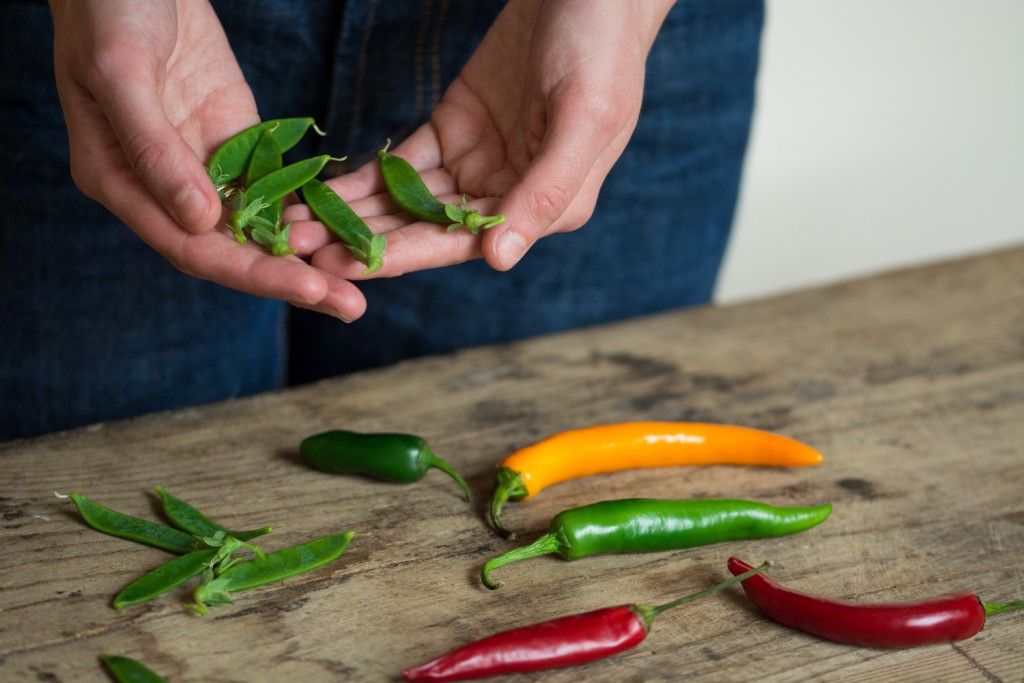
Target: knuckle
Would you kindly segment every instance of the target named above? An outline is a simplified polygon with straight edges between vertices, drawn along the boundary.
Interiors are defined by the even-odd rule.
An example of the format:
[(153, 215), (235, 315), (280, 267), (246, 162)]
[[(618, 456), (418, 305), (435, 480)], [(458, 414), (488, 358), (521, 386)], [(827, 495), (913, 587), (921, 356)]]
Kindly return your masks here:
[(551, 224), (562, 216), (572, 201), (574, 194), (573, 190), (567, 183), (555, 181), (547, 184), (539, 191), (532, 195), (530, 206), (530, 213), (536, 222), (546, 225)]

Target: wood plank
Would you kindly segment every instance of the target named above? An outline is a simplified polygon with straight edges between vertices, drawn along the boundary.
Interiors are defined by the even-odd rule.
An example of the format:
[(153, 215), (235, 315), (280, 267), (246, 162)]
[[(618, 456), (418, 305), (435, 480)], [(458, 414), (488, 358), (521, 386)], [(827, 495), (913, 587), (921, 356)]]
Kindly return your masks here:
[[(1024, 247), (737, 305), (695, 309), (415, 361), (297, 389), (1, 444), (0, 680), (94, 681), (102, 679), (97, 658), (102, 651), (136, 656), (173, 681), (279, 681), (398, 680), (401, 669), (496, 630), (614, 604), (665, 601), (725, 578), (725, 558), (773, 559), (776, 580), (808, 592), (862, 600), (909, 600), (965, 589), (997, 602), (1024, 598), (1024, 467)], [(562, 508), (622, 497), (742, 497), (783, 505), (834, 503), (834, 514), (825, 524), (798, 536), (638, 556), (596, 557), (569, 563), (547, 556), (499, 569), (505, 588), (488, 592), (477, 579), (482, 562), (512, 545), (491, 533), (483, 519), (495, 463), (511, 450), (563, 429), (637, 419), (725, 421), (777, 431), (808, 442), (826, 453), (824, 465), (809, 469), (698, 467), (616, 473), (562, 484), (525, 503), (509, 504), (505, 519), (531, 541)], [(891, 652), (823, 642), (769, 622), (735, 591), (665, 614), (642, 646), (605, 662), (543, 675), (547, 681), (707, 681), (1024, 680), (1024, 613), (997, 616), (981, 634), (962, 643)], [(214, 608), (205, 618), (182, 611), (187, 589), (118, 613), (109, 606), (113, 595), (136, 575), (167, 559), (166, 553), (93, 532), (55, 492), (76, 490), (127, 513), (159, 520), (154, 486), (163, 485), (230, 527), (279, 526), (262, 544), (268, 551), (349, 528), (359, 532), (343, 559), (318, 571), (237, 596), (237, 605)], [(477, 499), (466, 505), (451, 479), (434, 471), (417, 485), (402, 486), (314, 472), (297, 460), (297, 443), (310, 433), (335, 428), (419, 433), (466, 476)]]

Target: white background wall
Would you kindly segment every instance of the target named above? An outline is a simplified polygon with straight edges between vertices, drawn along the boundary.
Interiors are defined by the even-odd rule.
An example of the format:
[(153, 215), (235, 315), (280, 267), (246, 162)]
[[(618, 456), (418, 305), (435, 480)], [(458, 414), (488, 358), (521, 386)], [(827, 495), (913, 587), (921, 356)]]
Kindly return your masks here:
[(768, 0), (755, 122), (733, 236), (716, 294), (718, 302), (741, 300), (904, 266), (1024, 243), (1024, 0)]

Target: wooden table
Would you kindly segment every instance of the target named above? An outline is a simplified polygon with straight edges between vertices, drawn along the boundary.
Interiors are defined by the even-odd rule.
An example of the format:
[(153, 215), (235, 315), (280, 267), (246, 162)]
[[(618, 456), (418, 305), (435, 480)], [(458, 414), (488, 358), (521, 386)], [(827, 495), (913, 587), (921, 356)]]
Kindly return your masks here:
[[(0, 678), (4, 681), (101, 681), (100, 652), (137, 657), (172, 681), (393, 681), (405, 667), (497, 630), (613, 604), (666, 601), (726, 578), (725, 560), (732, 553), (753, 562), (771, 558), (775, 580), (808, 592), (866, 601), (911, 600), (966, 589), (995, 602), (1024, 599), (1024, 247), (738, 305), (675, 312), (591, 329), (409, 362), (307, 387), (0, 445), (2, 527), (0, 565)], [(560, 430), (639, 419), (729, 422), (781, 432), (819, 448), (827, 458), (819, 468), (684, 467), (603, 475), (552, 487), (530, 502), (509, 504), (504, 518), (531, 541), (561, 509), (605, 499), (627, 497), (741, 497), (782, 505), (834, 503), (834, 513), (824, 524), (800, 535), (647, 555), (609, 556), (566, 562), (549, 555), (500, 569), (505, 588), (488, 592), (477, 580), (482, 561), (509, 547), (483, 521), (495, 463), (513, 449)], [(664, 615), (643, 645), (607, 661), (515, 680), (587, 681), (1024, 681), (1024, 612), (996, 616), (979, 636), (957, 643), (898, 651), (857, 648), (819, 640), (765, 620), (735, 588)], [(359, 533), (342, 559), (312, 573), (237, 595), (237, 602), (201, 617), (180, 608), (190, 595), (186, 587), (146, 604), (115, 612), (109, 601), (130, 579), (169, 558), (165, 552), (98, 533), (85, 526), (69, 501), (53, 496), (73, 489), (123, 512), (160, 520), (153, 487), (163, 485), (230, 527), (280, 525), (262, 544), (269, 551), (349, 528)], [(434, 470), (420, 484), (403, 486), (315, 472), (297, 460), (296, 446), (305, 435), (336, 427), (419, 433), (466, 475), (477, 499), (466, 505), (450, 478)]]

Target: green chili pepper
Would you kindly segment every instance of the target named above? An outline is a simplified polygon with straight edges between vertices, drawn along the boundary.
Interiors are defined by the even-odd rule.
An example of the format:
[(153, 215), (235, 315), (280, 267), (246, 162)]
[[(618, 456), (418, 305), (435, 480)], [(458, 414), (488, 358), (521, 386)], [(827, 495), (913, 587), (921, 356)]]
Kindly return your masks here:
[(203, 544), (201, 539), (191, 534), (157, 523), (118, 512), (104, 506), (78, 493), (73, 492), (65, 496), (57, 494), (61, 497), (70, 497), (86, 523), (94, 529), (103, 533), (153, 546), (179, 554), (188, 553), (201, 548)]
[(161, 486), (155, 489), (161, 501), (163, 510), (168, 519), (178, 528), (191, 534), (202, 537), (213, 537), (220, 533), (226, 536), (236, 538), (242, 541), (246, 541), (259, 536), (271, 533), (274, 527), (269, 526), (258, 529), (241, 531), (228, 530), (207, 517), (193, 506), (177, 497)]
[(165, 683), (165, 679), (161, 677), (136, 660), (121, 655), (102, 655), (101, 659), (117, 683)]
[(424, 221), (443, 223), (450, 223), (449, 232), (464, 226), (474, 235), (505, 221), (505, 215), (489, 216), (481, 216), (478, 211), (468, 207), (465, 196), (463, 196), (462, 205), (446, 204), (438, 200), (429, 190), (418, 173), (409, 162), (388, 152), (391, 143), (388, 139), (386, 146), (378, 152), (382, 175), (389, 194), (403, 210)]
[(294, 147), (311, 126), (318, 135), (326, 135), (315, 124), (313, 118), (287, 118), (262, 122), (240, 132), (223, 143), (213, 154), (207, 166), (208, 173), (216, 186), (221, 187), (233, 181), (247, 171), (253, 153), (264, 131), (273, 128), (273, 135), (279, 149), (283, 153)]
[(383, 263), (382, 256), (387, 244), (387, 236), (380, 234), (373, 234), (362, 219), (328, 186), (314, 178), (302, 186), (302, 197), (314, 215), (333, 233), (340, 239), (353, 254), (357, 260), (368, 266), (363, 275), (379, 269)]
[(553, 554), (570, 561), (597, 554), (658, 552), (707, 545), (721, 542), (781, 536), (804, 531), (824, 521), (832, 511), (829, 504), (813, 507), (777, 507), (752, 501), (703, 499), (689, 500), (624, 499), (600, 502), (563, 511), (554, 517), (547, 532), (530, 545), (511, 550), (486, 562), (481, 572), (482, 581), (489, 588), (499, 588), (502, 584), (490, 580), (491, 570), (509, 563), (545, 554)]
[(308, 543), (287, 548), (268, 554), (264, 557), (238, 563), (225, 570), (214, 578), (211, 572), (207, 574), (208, 580), (196, 588), (194, 594), (195, 604), (184, 606), (204, 615), (208, 605), (234, 604), (229, 594), (279, 581), (320, 567), (340, 557), (355, 534), (350, 531), (344, 533), (327, 536)]
[(469, 487), (464, 480), (452, 466), (433, 452), (424, 438), (410, 434), (390, 433), (360, 433), (344, 430), (332, 430), (308, 437), (300, 443), (300, 453), (307, 462), (322, 471), (340, 474), (356, 473), (366, 475), (389, 482), (408, 483), (419, 481), (429, 469), (436, 468), (450, 475), (461, 488), (467, 501), (471, 498)]

